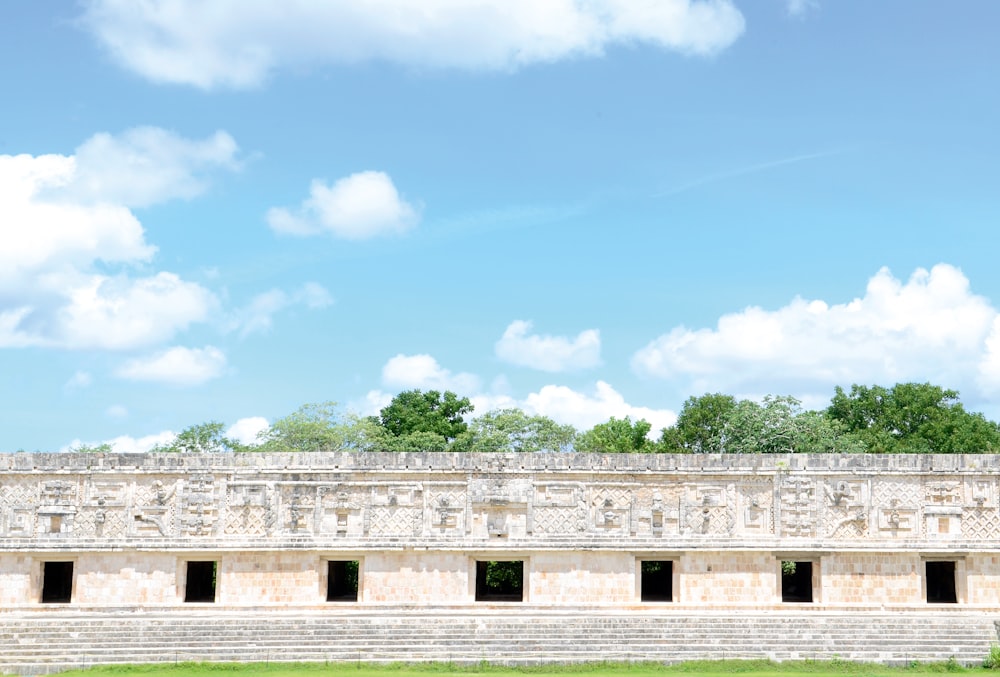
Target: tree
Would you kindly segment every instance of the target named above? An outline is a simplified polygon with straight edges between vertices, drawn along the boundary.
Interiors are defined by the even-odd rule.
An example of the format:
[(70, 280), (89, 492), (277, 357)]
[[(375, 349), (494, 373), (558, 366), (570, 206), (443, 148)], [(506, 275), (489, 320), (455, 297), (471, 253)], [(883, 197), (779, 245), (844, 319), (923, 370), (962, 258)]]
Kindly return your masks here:
[(727, 451), (734, 453), (792, 453), (855, 452), (865, 450), (858, 440), (850, 436), (843, 428), (816, 412), (803, 411), (799, 400), (790, 396), (766, 396), (760, 404), (746, 399), (738, 402), (728, 418), (727, 437)]
[(733, 396), (716, 393), (689, 397), (684, 403), (674, 426), (664, 429), (661, 434), (660, 444), (663, 450), (669, 452), (716, 453), (725, 451), (725, 434), (729, 418), (738, 403)]
[(843, 424), (847, 430), (858, 436), (872, 453), (983, 453), (1000, 450), (1000, 427), (980, 414), (967, 412), (958, 400), (959, 392), (926, 383), (900, 383), (892, 387), (853, 385), (849, 394), (838, 386), (826, 412), (827, 417)]
[(731, 396), (716, 393), (689, 398), (685, 403), (674, 426), (663, 430), (659, 444), (663, 451), (702, 453), (806, 453), (863, 451), (863, 446), (857, 438), (849, 434), (844, 426), (817, 412), (803, 411), (800, 401), (790, 396), (767, 396), (760, 403), (749, 400), (737, 400)]
[(377, 424), (363, 417), (342, 414), (334, 401), (304, 405), (291, 414), (276, 421), (258, 435), (260, 443), (250, 449), (260, 451), (273, 452), (356, 451), (367, 451), (378, 446), (382, 436)]
[(225, 437), (225, 425), (217, 420), (190, 426), (179, 433), (170, 444), (157, 445), (150, 451), (157, 452), (180, 453), (225, 453), (243, 450), (245, 446), (235, 440)]
[(599, 424), (578, 436), (575, 445), (577, 451), (588, 453), (615, 452), (647, 452), (656, 451), (656, 447), (646, 436), (652, 427), (650, 423), (643, 419), (634, 422), (627, 416), (622, 419), (617, 419), (612, 416), (608, 422)]
[(114, 447), (112, 443), (103, 442), (105, 443), (91, 444), (82, 443), (70, 449), (70, 452), (75, 453), (114, 453)]
[(399, 394), (380, 412), (379, 423), (393, 437), (401, 438), (417, 432), (437, 434), (449, 443), (466, 431), (468, 427), (462, 416), (473, 411), (473, 407), (468, 398), (460, 398), (452, 392), (410, 390)]
[(457, 438), (453, 446), (453, 450), (475, 452), (520, 452), (565, 451), (571, 447), (576, 437), (576, 431), (572, 426), (559, 424), (546, 416), (530, 416), (516, 407), (501, 410), (488, 412), (472, 420), (467, 431)]

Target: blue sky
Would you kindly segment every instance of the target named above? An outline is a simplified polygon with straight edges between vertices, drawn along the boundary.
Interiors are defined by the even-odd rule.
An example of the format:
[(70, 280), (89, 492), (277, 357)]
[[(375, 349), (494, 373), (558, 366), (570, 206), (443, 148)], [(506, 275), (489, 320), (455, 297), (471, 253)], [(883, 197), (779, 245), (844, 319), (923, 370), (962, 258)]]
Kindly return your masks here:
[(514, 405), (582, 428), (625, 414), (667, 426), (688, 396), (719, 391), (747, 397), (787, 393), (822, 408), (839, 385), (928, 381), (959, 390), (968, 407), (1000, 418), (1000, 276), (994, 244), (1000, 217), (1000, 4), (987, 0), (955, 4), (915, 0), (420, 0), (282, 3), (259, 0), (103, 0), (40, 2), (9, 0), (0, 5), (0, 406), (0, 450), (54, 450), (111, 440), (122, 451), (141, 450), (192, 424), (218, 419), (243, 438), (305, 403), (335, 400), (347, 410), (373, 414), (401, 389), (450, 389), (473, 398), (478, 411)]

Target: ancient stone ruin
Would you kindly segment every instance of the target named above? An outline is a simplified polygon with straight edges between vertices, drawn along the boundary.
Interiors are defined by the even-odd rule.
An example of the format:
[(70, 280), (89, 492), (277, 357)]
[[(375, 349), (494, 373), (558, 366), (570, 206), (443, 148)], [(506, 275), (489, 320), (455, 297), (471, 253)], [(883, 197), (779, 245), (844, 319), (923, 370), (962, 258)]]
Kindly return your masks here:
[[(929, 614), (951, 625), (933, 632), (940, 638), (954, 627), (973, 644), (927, 648), (928, 654), (982, 655), (997, 639), (992, 620), (1000, 615), (1000, 456), (761, 455), (381, 454), (319, 453), (287, 455), (108, 455), (0, 454), (0, 621), (22, 628), (46, 619), (122, 617), (203, 618), (278, 619), (297, 613), (309, 618), (384, 619), (415, 613), (440, 625), (450, 618), (518, 618), (525, 615), (667, 623), (713, 615), (762, 623), (792, 619), (792, 630), (816, 623), (819, 638), (833, 626), (820, 621), (847, 614), (856, 628), (890, 617), (925, 622)], [(749, 655), (809, 654), (809, 643), (773, 650), (758, 636)], [(879, 630), (868, 630), (876, 659), (906, 654), (906, 646), (878, 651)], [(858, 654), (844, 638), (815, 645), (842, 656)], [(596, 641), (598, 629), (580, 630)], [(660, 649), (670, 652), (668, 633)]]

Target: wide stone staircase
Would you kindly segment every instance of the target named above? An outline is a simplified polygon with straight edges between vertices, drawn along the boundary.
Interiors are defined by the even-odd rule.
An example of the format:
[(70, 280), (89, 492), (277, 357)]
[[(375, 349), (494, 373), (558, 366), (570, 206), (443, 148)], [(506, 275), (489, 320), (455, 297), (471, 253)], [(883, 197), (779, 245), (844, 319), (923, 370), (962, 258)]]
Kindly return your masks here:
[(612, 613), (597, 608), (566, 612), (423, 612), (286, 613), (267, 610), (249, 612), (147, 613), (0, 613), (0, 673), (34, 675), (101, 664), (203, 661), (274, 662), (297, 661), (416, 661), (524, 663), (596, 661), (657, 661), (670, 663), (694, 659), (768, 658), (773, 660), (838, 659), (896, 664), (953, 658), (964, 665), (979, 664), (998, 639), (995, 617), (978, 613), (801, 613), (769, 614), (734, 612), (730, 614), (662, 613)]

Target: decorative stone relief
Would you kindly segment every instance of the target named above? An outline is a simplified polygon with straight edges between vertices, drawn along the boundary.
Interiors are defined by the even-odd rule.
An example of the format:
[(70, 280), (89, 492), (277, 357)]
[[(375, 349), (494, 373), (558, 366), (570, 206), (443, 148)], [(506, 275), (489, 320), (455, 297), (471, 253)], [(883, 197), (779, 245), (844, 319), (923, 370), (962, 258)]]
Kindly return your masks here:
[(162, 537), (174, 534), (174, 497), (177, 491), (178, 480), (174, 478), (158, 478), (151, 481), (139, 481), (134, 486), (134, 506), (129, 524), (129, 535), (135, 537)]
[(532, 521), (530, 526), (533, 534), (571, 534), (586, 531), (588, 523), (588, 511), (585, 497), (585, 486), (581, 483), (545, 483), (536, 485), (532, 509)]
[(531, 488), (529, 483), (521, 480), (508, 480), (500, 478), (493, 478), (486, 480), (473, 480), (469, 482), (473, 514), (472, 519), (472, 534), (476, 537), (495, 537), (524, 536), (527, 532), (527, 512)]
[(319, 500), (317, 502), (319, 533), (341, 536), (361, 536), (364, 532), (364, 519), (363, 512), (365, 505), (364, 488), (343, 485), (318, 487)]
[(723, 484), (711, 484), (688, 485), (681, 503), (680, 531), (684, 534), (722, 535), (732, 533), (735, 522), (734, 515), (729, 495), (731, 486)]
[(74, 521), (77, 513), (78, 491), (78, 486), (76, 482), (60, 479), (56, 480), (42, 480), (40, 487), (40, 503), (37, 509), (36, 532), (40, 534), (65, 535), (73, 532)]
[(779, 486), (781, 535), (795, 537), (815, 536), (817, 525), (817, 501), (815, 480), (811, 477), (797, 476), (784, 476)]
[(226, 535), (264, 535), (272, 532), (276, 519), (276, 515), (272, 505), (271, 494), (274, 490), (265, 483), (258, 482), (248, 483), (231, 483), (227, 484), (227, 499), (225, 529)]
[(434, 536), (447, 535), (456, 535), (466, 532), (467, 495), (464, 489), (432, 486), (426, 490), (426, 500), (429, 509), (425, 511), (424, 524), (425, 532)]
[(772, 534), (774, 530), (773, 519), (773, 483), (766, 479), (753, 482), (743, 482), (738, 489), (738, 518), (737, 528), (740, 532), (757, 535)]
[(590, 504), (592, 525), (595, 530), (600, 533), (627, 533), (631, 532), (633, 503), (631, 490), (625, 487), (607, 486), (593, 487)]
[(423, 490), (421, 485), (405, 484), (407, 485), (380, 485), (372, 488), (370, 501), (371, 503), (369, 524), (367, 532), (372, 536), (413, 536), (421, 534), (423, 523)]
[(122, 480), (112, 481), (90, 478), (85, 485), (85, 495), (83, 506), (76, 517), (75, 526), (79, 535), (101, 538), (120, 539), (126, 535), (126, 526), (125, 511), (127, 504), (127, 483)]
[(184, 535), (197, 537), (214, 535), (218, 522), (218, 502), (215, 492), (215, 484), (214, 477), (210, 474), (193, 474), (185, 480), (179, 500), (180, 515), (179, 521)]
[(869, 509), (870, 501), (868, 480), (853, 478), (834, 478), (823, 481), (823, 490), (825, 497), (823, 532), (827, 537), (841, 539), (859, 539), (867, 536), (869, 529)]
[(4, 536), (18, 538), (33, 536), (36, 508), (38, 504), (38, 493), (39, 485), (33, 478), (26, 477), (22, 478), (5, 478), (0, 487), (0, 531)]
[(282, 531), (291, 535), (313, 533), (315, 529), (316, 486), (295, 483), (281, 485), (278, 490), (280, 503), (279, 514), (279, 526)]

